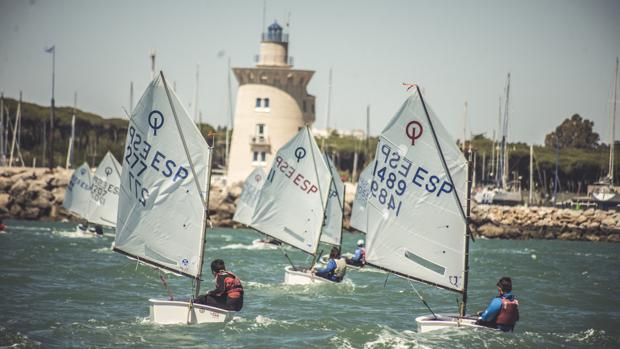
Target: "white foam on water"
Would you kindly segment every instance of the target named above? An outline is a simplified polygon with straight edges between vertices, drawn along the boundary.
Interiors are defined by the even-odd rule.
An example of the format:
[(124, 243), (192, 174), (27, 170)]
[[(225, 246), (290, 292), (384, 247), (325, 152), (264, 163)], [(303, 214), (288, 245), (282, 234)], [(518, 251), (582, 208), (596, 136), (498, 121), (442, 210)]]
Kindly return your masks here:
[(396, 332), (396, 331), (389, 329), (383, 328), (377, 336), (377, 338), (373, 341), (368, 342), (364, 344), (364, 348), (383, 348), (387, 347), (392, 348), (409, 348), (413, 346), (418, 347), (417, 341), (415, 337), (415, 332), (409, 331)]
[(53, 235), (65, 238), (76, 238), (80, 239), (89, 238), (97, 238), (96, 234), (86, 232), (86, 233), (79, 232), (75, 231), (53, 231)]
[(112, 253), (112, 252), (111, 248), (107, 247), (103, 247), (101, 248), (95, 249), (91, 249), (91, 252), (98, 253)]
[(278, 249), (278, 246), (271, 244), (261, 243), (257, 241), (259, 240), (254, 240), (252, 244), (251, 245), (239, 244), (241, 243), (225, 245), (218, 249), (234, 249), (255, 250), (274, 250)]

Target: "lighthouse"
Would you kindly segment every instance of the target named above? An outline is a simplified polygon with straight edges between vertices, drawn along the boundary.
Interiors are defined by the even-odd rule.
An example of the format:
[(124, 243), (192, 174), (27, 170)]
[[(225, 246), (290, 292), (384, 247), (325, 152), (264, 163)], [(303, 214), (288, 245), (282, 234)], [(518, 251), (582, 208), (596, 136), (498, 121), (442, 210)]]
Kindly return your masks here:
[(270, 165), (277, 150), (296, 134), (300, 128), (307, 124), (311, 125), (315, 120), (315, 97), (307, 93), (307, 86), (315, 71), (293, 69), (293, 60), (288, 55), (288, 35), (278, 23), (274, 22), (267, 28), (267, 32), (262, 34), (260, 46), (260, 53), (256, 58), (256, 66), (249, 68), (232, 68), (239, 85), (237, 94), (233, 130), (229, 160), (227, 181), (229, 185), (243, 181), (255, 167), (266, 167)]

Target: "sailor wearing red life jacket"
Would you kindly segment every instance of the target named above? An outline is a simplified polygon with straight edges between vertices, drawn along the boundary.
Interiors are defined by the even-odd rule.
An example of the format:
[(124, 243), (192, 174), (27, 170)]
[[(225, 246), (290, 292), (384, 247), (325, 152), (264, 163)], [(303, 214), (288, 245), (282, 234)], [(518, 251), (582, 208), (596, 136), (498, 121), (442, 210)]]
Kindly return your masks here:
[(215, 289), (210, 291), (194, 300), (197, 303), (204, 304), (228, 310), (238, 311), (242, 309), (243, 305), (243, 287), (239, 278), (231, 272), (225, 270), (224, 260), (218, 259), (211, 262), (211, 269), (215, 279)]
[(484, 326), (496, 328), (505, 332), (512, 332), (517, 321), (519, 320), (518, 301), (512, 293), (512, 283), (510, 277), (502, 277), (497, 284), (499, 295), (492, 300), (485, 311), (480, 314), (480, 317), (477, 323)]

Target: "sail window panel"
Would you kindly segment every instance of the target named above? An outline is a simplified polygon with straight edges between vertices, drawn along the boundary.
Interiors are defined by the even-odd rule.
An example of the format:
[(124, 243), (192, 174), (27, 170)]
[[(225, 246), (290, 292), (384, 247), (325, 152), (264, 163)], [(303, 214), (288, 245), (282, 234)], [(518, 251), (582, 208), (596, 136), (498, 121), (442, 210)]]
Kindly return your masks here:
[(434, 272), (443, 275), (445, 274), (446, 268), (432, 262), (424, 258), (419, 256), (412, 252), (405, 250), (405, 254), (404, 252), (405, 257), (421, 266)]

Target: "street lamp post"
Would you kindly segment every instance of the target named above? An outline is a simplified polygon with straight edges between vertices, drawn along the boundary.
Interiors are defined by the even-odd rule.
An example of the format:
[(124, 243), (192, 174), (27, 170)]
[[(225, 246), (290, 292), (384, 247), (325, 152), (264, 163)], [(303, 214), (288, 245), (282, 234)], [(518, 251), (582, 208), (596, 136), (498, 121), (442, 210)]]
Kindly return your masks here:
[(52, 54), (52, 84), (51, 105), (50, 122), (50, 126), (48, 136), (48, 141), (49, 145), (48, 150), (48, 166), (51, 171), (54, 167), (54, 149), (53, 145), (54, 133), (55, 107), (54, 91), (55, 87), (55, 45), (45, 50), (45, 51)]

